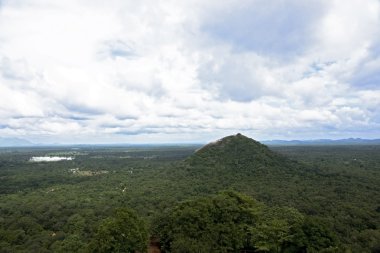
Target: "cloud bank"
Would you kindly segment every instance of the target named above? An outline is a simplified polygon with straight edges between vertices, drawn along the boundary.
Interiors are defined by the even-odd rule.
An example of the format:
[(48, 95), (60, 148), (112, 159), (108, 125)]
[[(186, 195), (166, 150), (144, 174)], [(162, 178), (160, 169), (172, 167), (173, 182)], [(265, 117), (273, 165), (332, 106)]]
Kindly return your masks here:
[(323, 1), (258, 1), (202, 1), (196, 0), (180, 1), (92, 1), (2, 0), (0, 6), (0, 137), (22, 137), (35, 142), (88, 143), (206, 141), (239, 131), (258, 139), (300, 139), (357, 137), (380, 138), (380, 2), (376, 0)]

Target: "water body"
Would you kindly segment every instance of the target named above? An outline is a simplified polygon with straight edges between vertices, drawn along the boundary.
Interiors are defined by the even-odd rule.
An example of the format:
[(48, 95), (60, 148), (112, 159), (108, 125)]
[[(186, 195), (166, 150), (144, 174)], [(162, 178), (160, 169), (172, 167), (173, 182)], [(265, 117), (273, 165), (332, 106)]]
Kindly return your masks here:
[(65, 160), (72, 160), (75, 158), (71, 157), (64, 157), (55, 156), (51, 157), (31, 157), (29, 161), (34, 162), (53, 162)]

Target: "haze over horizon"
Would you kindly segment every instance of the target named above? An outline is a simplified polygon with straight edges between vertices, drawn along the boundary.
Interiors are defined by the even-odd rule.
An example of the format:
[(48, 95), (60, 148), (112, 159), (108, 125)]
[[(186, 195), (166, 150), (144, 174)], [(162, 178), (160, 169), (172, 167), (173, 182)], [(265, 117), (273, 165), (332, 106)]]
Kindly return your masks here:
[(282, 139), (286, 140), (362, 138), (369, 139), (380, 139), (380, 1), (374, 0), (257, 1), (204, 1), (194, 0), (180, 1), (96, 1), (0, 0), (0, 137), (26, 139), (35, 143), (139, 143), (206, 142), (239, 132), (258, 140)]

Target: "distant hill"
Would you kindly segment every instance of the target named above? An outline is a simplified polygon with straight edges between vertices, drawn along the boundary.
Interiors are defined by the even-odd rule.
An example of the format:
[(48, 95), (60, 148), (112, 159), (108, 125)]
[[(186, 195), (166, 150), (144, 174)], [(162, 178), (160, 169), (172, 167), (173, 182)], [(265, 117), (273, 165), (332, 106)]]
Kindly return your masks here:
[(285, 158), (272, 151), (266, 146), (257, 141), (256, 141), (239, 133), (236, 135), (228, 136), (214, 142), (208, 144), (197, 150), (187, 161), (190, 165), (217, 166), (240, 166), (265, 165), (273, 164), (281, 162), (282, 164)]
[(27, 140), (19, 138), (4, 138), (0, 137), (0, 147), (13, 147), (28, 146), (32, 146), (35, 145), (31, 142)]
[(346, 139), (340, 139), (336, 140), (328, 139), (304, 140), (272, 140), (262, 141), (263, 144), (276, 146), (275, 145), (289, 146), (302, 145), (380, 145), (380, 139), (369, 139), (353, 138), (350, 138)]
[(225, 137), (215, 142), (209, 143), (196, 151), (179, 165), (171, 169), (167, 179), (177, 181), (177, 187), (183, 189), (177, 191), (183, 191), (194, 192), (198, 195), (203, 194), (215, 193), (221, 190), (231, 189), (246, 193), (253, 196), (257, 199), (268, 203), (289, 205), (289, 197), (285, 203), (284, 195), (298, 196), (300, 189), (296, 187), (300, 181), (300, 177), (305, 181), (311, 180), (315, 175), (317, 169), (310, 167), (288, 158), (269, 149), (266, 145), (240, 134)]

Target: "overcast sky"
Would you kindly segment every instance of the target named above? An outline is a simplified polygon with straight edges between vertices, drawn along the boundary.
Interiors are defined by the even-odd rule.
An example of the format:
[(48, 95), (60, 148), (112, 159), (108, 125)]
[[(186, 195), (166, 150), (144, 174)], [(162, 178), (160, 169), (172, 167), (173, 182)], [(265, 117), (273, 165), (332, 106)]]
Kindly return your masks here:
[(205, 142), (224, 136), (240, 132), (258, 140), (281, 139), (304, 139), (361, 137), (366, 138), (380, 138), (380, 0), (374, 0), (206, 0), (150, 0), (0, 0), (0, 137), (18, 137), (41, 143), (94, 143)]

